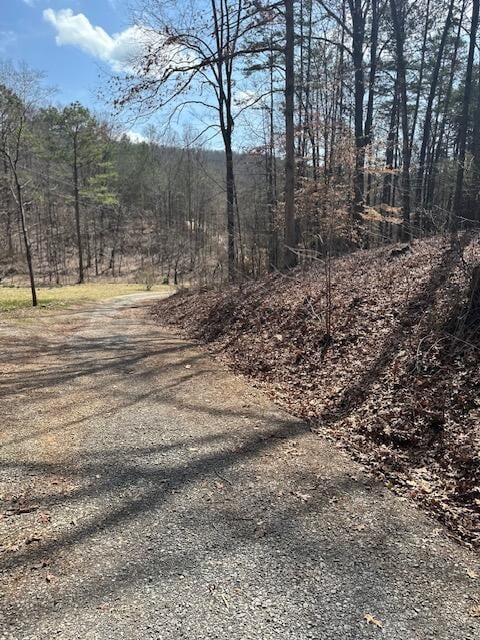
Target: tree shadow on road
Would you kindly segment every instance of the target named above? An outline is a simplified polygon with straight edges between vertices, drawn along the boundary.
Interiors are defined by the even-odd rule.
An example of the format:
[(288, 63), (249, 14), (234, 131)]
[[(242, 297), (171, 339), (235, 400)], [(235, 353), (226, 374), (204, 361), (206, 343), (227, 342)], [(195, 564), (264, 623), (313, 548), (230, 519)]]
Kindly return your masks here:
[[(418, 590), (410, 595), (415, 606), (429, 603), (426, 619), (438, 629), (449, 624), (448, 611), (444, 614), (437, 598), (447, 581), (465, 585), (448, 547), (430, 551), (420, 538), (431, 530), (394, 505), (380, 485), (367, 481), (331, 447), (312, 436), (305, 424), (273, 409), (262, 400), (238, 400), (244, 389), (237, 381), (230, 392), (226, 374), (187, 343), (153, 333), (124, 342), (114, 335), (107, 343), (83, 337), (66, 349), (49, 340), (38, 344), (25, 362), (53, 358), (53, 368), (40, 366), (25, 375), (19, 370), (6, 381), (7, 394), (51, 389), (60, 394), (74, 382), (86, 396), (117, 376), (126, 384), (126, 397), (119, 398), (115, 389), (106, 388), (107, 408), (87, 412), (82, 418), (52, 424), (39, 433), (34, 423), (10, 440), (0, 472), (8, 477), (40, 477), (47, 480), (58, 473), (72, 480), (72, 487), (64, 493), (47, 489), (28, 495), (31, 502), (59, 519), (60, 525), (14, 552), (4, 553), (0, 567), (6, 575), (48, 562), (52, 573), (58, 572), (58, 582), (49, 586), (63, 602), (63, 611), (74, 610), (75, 606), (97, 607), (128, 591), (142, 591), (150, 578), (171, 589), (181, 589), (177, 581), (182, 575), (201, 584), (199, 599), (210, 597), (206, 592), (210, 574), (205, 567), (212, 558), (227, 567), (217, 571), (232, 597), (231, 567), (241, 568), (251, 581), (264, 581), (249, 588), (294, 603), (303, 597), (308, 606), (294, 614), (317, 623), (317, 609), (326, 605), (325, 594), (345, 593), (350, 607), (349, 624), (357, 624), (368, 607), (389, 610), (388, 598), (412, 585)], [(24, 459), (22, 455), (39, 437), (56, 431), (61, 435), (80, 426), (98, 430), (99, 417), (105, 431), (74, 449), (68, 462)], [(34, 602), (35, 617), (21, 597), (11, 610), (15, 620), (31, 628), (53, 613), (51, 601)], [(440, 556), (443, 566), (434, 572), (425, 572), (421, 565), (437, 561)], [(66, 417), (77, 399), (63, 406)], [(260, 568), (252, 571), (248, 564), (251, 557)], [(46, 411), (54, 418), (55, 407), (47, 404)], [(140, 433), (142, 418), (149, 438)], [(138, 377), (131, 372), (141, 368)]]

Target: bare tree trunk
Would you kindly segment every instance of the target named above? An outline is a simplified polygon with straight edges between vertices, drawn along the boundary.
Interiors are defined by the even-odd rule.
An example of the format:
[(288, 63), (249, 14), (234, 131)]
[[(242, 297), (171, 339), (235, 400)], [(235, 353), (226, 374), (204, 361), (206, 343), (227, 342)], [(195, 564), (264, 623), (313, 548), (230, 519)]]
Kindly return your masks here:
[(461, 41), (461, 37), (463, 21), (467, 0), (463, 0), (461, 11), (458, 21), (458, 26), (455, 38), (453, 55), (451, 59), (449, 76), (446, 93), (443, 106), (443, 113), (436, 142), (436, 147), (432, 156), (431, 166), (429, 168), (427, 185), (426, 206), (431, 209), (433, 204), (435, 184), (439, 163), (442, 156), (444, 136), (447, 123), (454, 81), (459, 49)]
[(476, 37), (479, 19), (479, 12), (480, 0), (473, 0), (470, 33), (470, 38), (464, 91), (462, 112), (459, 129), (458, 143), (457, 170), (452, 212), (450, 219), (450, 228), (453, 233), (457, 231), (458, 227), (458, 220), (463, 216), (463, 188), (465, 168), (466, 146), (466, 141), (469, 118), (469, 112), (471, 96), (473, 67), (476, 42)]
[(278, 266), (277, 243), (277, 233), (275, 223), (275, 214), (274, 210), (276, 205), (276, 183), (275, 178), (276, 166), (275, 162), (274, 115), (274, 103), (273, 52), (270, 55), (269, 73), (270, 85), (270, 99), (268, 120), (269, 128), (269, 135), (268, 148), (266, 156), (267, 192), (268, 222), (269, 241), (268, 248), (269, 261), (268, 262), (268, 270), (271, 271)]
[(8, 164), (5, 158), (4, 161), (4, 178), (5, 182), (4, 195), (4, 200), (6, 211), (6, 225), (7, 247), (7, 254), (9, 258), (13, 258), (14, 252), (12, 226), (12, 213), (11, 200), (10, 193), (8, 185)]
[(238, 39), (241, 4), (242, 0), (238, 0), (237, 15), (233, 25), (231, 21), (232, 17), (227, 4), (221, 1), (218, 8), (214, 0), (211, 1), (215, 32), (214, 33), (218, 58), (216, 66), (216, 81), (218, 86), (216, 90), (219, 108), (220, 127), (224, 144), (226, 168), (227, 224), (227, 258), (228, 280), (232, 283), (236, 277), (235, 263), (236, 259), (235, 234), (235, 186), (233, 160), (232, 140), (234, 121), (232, 113), (233, 59), (231, 53), (235, 48)]
[(473, 176), (473, 192), (470, 199), (470, 208), (471, 210), (470, 221), (478, 222), (480, 219), (480, 205), (479, 201), (480, 191), (480, 74), (477, 69), (476, 95), (476, 99), (473, 117), (473, 135), (472, 148), (473, 164), (472, 168)]
[[(372, 0), (371, 6), (372, 10), (371, 42), (370, 47), (370, 66), (368, 86), (368, 93), (367, 110), (364, 129), (365, 145), (369, 145), (372, 143), (373, 123), (374, 92), (377, 64), (377, 54), (380, 14), (378, 4), (378, 0)], [(371, 175), (369, 172), (368, 177), (368, 189), (367, 193), (368, 205), (371, 201), (370, 193), (371, 187)]]
[(355, 140), (356, 151), (355, 156), (354, 189), (353, 215), (356, 220), (360, 221), (364, 208), (364, 188), (365, 142), (363, 116), (363, 108), (365, 89), (365, 85), (363, 61), (363, 51), (365, 35), (365, 19), (363, 13), (363, 6), (361, 0), (349, 0), (352, 22), (353, 33), (352, 42), (352, 55), (354, 70), (354, 118)]
[(447, 15), (432, 75), (430, 82), (430, 88), (424, 122), (421, 147), (419, 157), (419, 164), (417, 178), (416, 201), (417, 205), (423, 205), (423, 196), (425, 161), (428, 145), (430, 141), (432, 112), (435, 97), (437, 89), (440, 70), (444, 51), (451, 25), (454, 4), (454, 0), (450, 0), (449, 6)]
[(80, 216), (79, 187), (78, 162), (78, 146), (77, 135), (75, 134), (73, 142), (73, 149), (74, 153), (73, 158), (73, 172), (74, 194), (75, 221), (77, 242), (78, 262), (78, 284), (82, 284), (84, 280), (83, 252)]
[(401, 237), (403, 241), (408, 241), (411, 239), (410, 216), (410, 159), (411, 153), (409, 141), (408, 110), (408, 103), (406, 79), (406, 64), (404, 54), (404, 44), (405, 38), (403, 0), (402, 3), (402, 13), (400, 14), (397, 4), (397, 0), (390, 0), (390, 4), (394, 31), (398, 82), (400, 103), (400, 110), (402, 134), (402, 221)]
[(394, 86), (394, 91), (390, 116), (385, 155), (385, 167), (386, 171), (383, 182), (383, 192), (382, 199), (383, 203), (390, 205), (392, 201), (392, 177), (394, 162), (395, 143), (397, 123), (398, 113), (397, 105), (398, 95), (398, 80), (396, 79)]
[(226, 170), (226, 184), (227, 206), (227, 247), (228, 269), (228, 278), (231, 283), (235, 280), (235, 201), (235, 188), (233, 162), (233, 154), (231, 136), (231, 132), (227, 132), (226, 136), (224, 136), (225, 148)]
[(295, 83), (294, 60), (294, 21), (293, 0), (284, 0), (285, 12), (285, 33), (286, 37), (285, 48), (285, 164), (285, 224), (284, 247), (284, 268), (294, 267), (296, 263), (296, 255), (295, 251), (296, 243), (295, 210), (295, 151), (294, 128), (294, 93)]
[(422, 92), (424, 71), (425, 69), (425, 62), (426, 48), (429, 30), (430, 20), (430, 8), (431, 0), (427, 0), (427, 3), (425, 15), (425, 21), (423, 33), (419, 77), (416, 89), (416, 100), (412, 120), (412, 124), (410, 138), (410, 146), (412, 150), (414, 142), (420, 102)]
[(30, 285), (32, 301), (32, 306), (36, 307), (38, 303), (37, 300), (36, 288), (31, 250), (31, 245), (29, 237), (26, 219), (22, 188), (16, 170), (12, 170), (15, 184), (16, 197), (20, 221), (25, 250), (26, 257), (29, 274)]

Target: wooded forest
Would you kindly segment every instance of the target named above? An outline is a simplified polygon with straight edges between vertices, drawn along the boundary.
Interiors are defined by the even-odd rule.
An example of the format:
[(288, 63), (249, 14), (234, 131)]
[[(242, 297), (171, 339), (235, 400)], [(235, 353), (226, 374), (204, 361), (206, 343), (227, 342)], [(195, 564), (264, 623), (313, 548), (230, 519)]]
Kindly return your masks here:
[(0, 4), (0, 637), (15, 640), (186, 640), (480, 640), (480, 0), (11, 0)]
[(121, 132), (113, 117), (96, 114), (78, 103), (59, 107), (41, 71), (4, 61), (0, 73), (1, 238), (0, 259), (2, 282), (17, 281), (28, 273), (34, 296), (35, 282), (59, 284), (103, 277), (154, 277), (160, 281), (208, 283), (256, 278), (265, 272), (310, 262), (318, 256), (472, 227), (480, 217), (480, 70), (477, 41), (479, 0), (287, 0), (271, 3), (254, 0), (193, 0), (180, 12), (173, 1), (143, 0), (134, 16), (142, 46), (125, 71), (105, 80), (105, 112), (144, 116), (157, 113), (162, 124), (148, 126), (146, 142), (134, 142)]

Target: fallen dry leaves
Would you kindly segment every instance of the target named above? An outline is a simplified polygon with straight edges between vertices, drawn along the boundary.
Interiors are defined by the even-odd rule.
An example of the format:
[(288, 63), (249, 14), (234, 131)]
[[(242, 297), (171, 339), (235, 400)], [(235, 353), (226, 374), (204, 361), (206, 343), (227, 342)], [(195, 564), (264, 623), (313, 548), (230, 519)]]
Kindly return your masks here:
[(364, 616), (364, 620), (365, 620), (367, 624), (373, 625), (380, 629), (384, 628), (383, 627), (383, 624), (375, 617), (371, 614), (367, 612)]
[[(227, 364), (251, 378), (288, 411), (309, 422), (315, 431), (329, 434), (363, 464), (370, 466), (389, 486), (435, 513), (451, 530), (473, 545), (480, 545), (480, 330), (480, 317), (470, 324), (467, 296), (471, 271), (480, 260), (479, 238), (469, 242), (460, 258), (441, 237), (413, 243), (413, 249), (392, 259), (390, 247), (357, 252), (332, 261), (332, 339), (325, 336), (326, 294), (324, 265), (294, 271), (286, 277), (276, 272), (256, 282), (228, 286), (221, 290), (182, 293), (160, 302), (153, 312), (161, 323), (167, 321), (208, 345)], [(293, 449), (285, 455), (295, 456)]]

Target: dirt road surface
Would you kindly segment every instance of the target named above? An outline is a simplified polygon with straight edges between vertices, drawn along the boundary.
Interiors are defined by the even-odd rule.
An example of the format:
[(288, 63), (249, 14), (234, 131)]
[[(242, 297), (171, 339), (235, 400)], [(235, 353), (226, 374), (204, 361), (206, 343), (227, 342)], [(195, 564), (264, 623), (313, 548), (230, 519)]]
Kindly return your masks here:
[(477, 557), (450, 539), (439, 525), (366, 475), (354, 462), (223, 368), (194, 345), (155, 325), (147, 312), (153, 296), (139, 294), (47, 316), (35, 322), (0, 321), (0, 638), (19, 640), (109, 640), (180, 639), (203, 640), (361, 640), (368, 637), (395, 640), (471, 640), (480, 638), (480, 570)]

